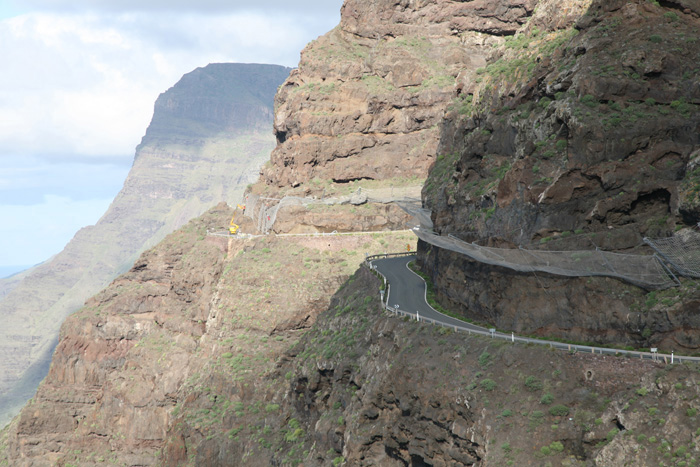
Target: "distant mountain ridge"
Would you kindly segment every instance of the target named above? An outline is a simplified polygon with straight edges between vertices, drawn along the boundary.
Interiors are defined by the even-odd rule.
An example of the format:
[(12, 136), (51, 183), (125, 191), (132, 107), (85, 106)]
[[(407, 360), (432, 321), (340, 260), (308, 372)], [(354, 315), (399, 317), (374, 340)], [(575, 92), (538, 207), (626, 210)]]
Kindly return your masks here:
[[(270, 96), (274, 96), (280, 84), (277, 70), (282, 67), (274, 65), (248, 64), (211, 64), (204, 68), (200, 68), (184, 75), (178, 83), (159, 96), (155, 103), (153, 118), (137, 150), (152, 144), (190, 141), (194, 138), (211, 137), (223, 132), (230, 134), (243, 133), (252, 130), (269, 131), (273, 113)], [(285, 68), (284, 74), (286, 78), (290, 70)], [(226, 73), (221, 73), (222, 68), (227, 69)]]
[(174, 86), (159, 96), (155, 106), (153, 119), (141, 143), (137, 148), (134, 163), (121, 191), (96, 225), (81, 229), (59, 255), (27, 272), (22, 280), (10, 279), (0, 280), (0, 318), (5, 323), (0, 330), (0, 426), (7, 422), (33, 393), (46, 370), (36, 371), (36, 365), (46, 368), (56, 341), (59, 326), (67, 315), (82, 306), (86, 299), (107, 285), (115, 277), (128, 269), (141, 251), (156, 244), (166, 235), (221, 201), (237, 202), (247, 184), (256, 180), (259, 170), (275, 143), (272, 128), (274, 92), (289, 74), (290, 68), (274, 65), (240, 64), (212, 64), (187, 74)]

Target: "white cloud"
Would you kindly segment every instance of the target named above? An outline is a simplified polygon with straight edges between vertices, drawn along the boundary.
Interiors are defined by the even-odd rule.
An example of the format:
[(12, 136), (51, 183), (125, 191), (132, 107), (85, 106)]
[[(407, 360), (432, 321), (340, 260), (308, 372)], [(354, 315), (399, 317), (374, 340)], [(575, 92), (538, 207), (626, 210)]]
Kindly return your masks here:
[[(146, 132), (156, 98), (179, 80), (182, 75), (213, 62), (270, 63), (294, 67), (305, 44), (338, 24), (341, 0), (301, 0), (297, 2), (274, 0), (241, 1), (225, 0), (0, 0), (0, 63), (4, 63), (0, 79), (0, 220), (0, 266), (37, 263), (58, 252), (80, 227), (97, 221), (121, 186), (134, 154), (134, 149)], [(52, 230), (50, 237), (43, 234), (49, 226)]]
[(184, 12), (233, 12), (255, 10), (262, 10), (270, 12), (281, 11), (297, 13), (301, 11), (311, 11), (324, 14), (336, 13), (342, 4), (342, 0), (297, 0), (293, 2), (286, 0), (257, 0), (253, 2), (245, 0), (109, 0), (23, 0), (23, 5), (60, 11), (83, 11), (87, 9), (107, 11), (128, 11), (171, 12), (175, 11)]
[(93, 156), (131, 156), (150, 120), (155, 99), (187, 72), (211, 62), (273, 63), (294, 66), (298, 60), (299, 52), (308, 41), (331, 28), (335, 19), (320, 20), (280, 15), (245, 12), (214, 15), (162, 13), (157, 15), (140, 12), (115, 15), (99, 15), (93, 12), (76, 14), (32, 13), (0, 21), (0, 60), (7, 71), (0, 75), (0, 154), (34, 154), (58, 157), (68, 154), (89, 154)]

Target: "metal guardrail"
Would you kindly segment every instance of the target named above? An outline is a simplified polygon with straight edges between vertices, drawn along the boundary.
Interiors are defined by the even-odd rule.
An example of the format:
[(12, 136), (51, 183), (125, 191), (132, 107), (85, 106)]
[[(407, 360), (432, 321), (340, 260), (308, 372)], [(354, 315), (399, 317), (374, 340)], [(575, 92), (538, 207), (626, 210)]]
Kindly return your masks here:
[(365, 235), (379, 234), (398, 233), (406, 233), (412, 231), (409, 229), (405, 229), (403, 230), (379, 231), (361, 231), (339, 232), (336, 231), (330, 232), (297, 233), (293, 234), (289, 233), (279, 234), (273, 234), (277, 237), (300, 237), (304, 236), (309, 237), (317, 237), (340, 236)]
[(370, 262), (375, 259), (379, 259), (392, 257), (409, 256), (417, 254), (415, 251), (405, 251), (407, 252), (392, 253), (388, 253), (366, 256), (365, 261), (368, 267)]
[(381, 294), (383, 307), (385, 311), (429, 324), (438, 326), (458, 332), (479, 335), (509, 341), (513, 343), (544, 345), (554, 349), (563, 350), (573, 353), (577, 352), (613, 356), (628, 356), (632, 358), (643, 360), (649, 360), (671, 364), (691, 362), (700, 362), (700, 357), (678, 356), (673, 353), (665, 354), (654, 352), (645, 352), (565, 343), (517, 336), (513, 332), (510, 335), (485, 329), (481, 330), (447, 324), (430, 318), (422, 317), (417, 314), (401, 310), (388, 305), (389, 289), (390, 285), (384, 275), (369, 264), (371, 260), (401, 256), (410, 256), (416, 252), (401, 252), (399, 253), (390, 253), (368, 256), (363, 264), (382, 277), (385, 283), (387, 303), (383, 301), (384, 294)]

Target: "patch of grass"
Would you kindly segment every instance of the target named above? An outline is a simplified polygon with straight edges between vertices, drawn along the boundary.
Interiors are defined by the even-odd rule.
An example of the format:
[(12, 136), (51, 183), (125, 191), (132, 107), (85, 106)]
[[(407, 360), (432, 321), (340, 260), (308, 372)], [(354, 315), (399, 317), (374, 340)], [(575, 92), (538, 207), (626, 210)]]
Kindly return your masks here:
[(526, 377), (524, 384), (527, 390), (531, 392), (539, 391), (543, 388), (543, 384), (540, 380), (535, 377), (531, 375), (531, 376)]
[(569, 413), (569, 408), (564, 405), (558, 404), (549, 408), (549, 413), (553, 416), (567, 416)]
[(479, 384), (484, 390), (488, 391), (492, 391), (497, 387), (497, 383), (494, 380), (490, 379), (482, 379)]
[(549, 446), (552, 451), (553, 452), (560, 453), (564, 451), (564, 447), (562, 443), (558, 441), (553, 441)]
[(492, 356), (485, 349), (480, 355), (478, 358), (478, 362), (480, 367), (484, 368), (488, 368), (491, 364), (492, 360)]
[(606, 435), (606, 439), (608, 442), (612, 441), (613, 438), (621, 431), (617, 428), (612, 428)]

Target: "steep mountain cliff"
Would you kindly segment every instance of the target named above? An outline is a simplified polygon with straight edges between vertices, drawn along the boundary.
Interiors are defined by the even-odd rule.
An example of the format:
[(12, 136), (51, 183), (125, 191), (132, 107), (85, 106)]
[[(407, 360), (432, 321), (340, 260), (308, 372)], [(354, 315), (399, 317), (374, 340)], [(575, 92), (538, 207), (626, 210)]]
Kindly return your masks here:
[(127, 270), (141, 251), (156, 244), (167, 234), (220, 201), (237, 202), (247, 184), (254, 181), (274, 142), (269, 130), (272, 120), (274, 91), (290, 72), (288, 68), (271, 65), (213, 64), (190, 73), (157, 99), (152, 123), (137, 150), (134, 164), (121, 191), (97, 225), (82, 229), (58, 256), (34, 269), (0, 300), (0, 314), (4, 323), (0, 332), (0, 424), (4, 424), (31, 395), (46, 372), (60, 324), (67, 314), (81, 307), (86, 299), (107, 285), (113, 278)]
[[(583, 15), (565, 22), (545, 14), (546, 8), (513, 38), (507, 39), (492, 63), (477, 71), (477, 77), (457, 99), (442, 126), (440, 156), (423, 190), (425, 202), (433, 211), (436, 231), (487, 245), (556, 250), (608, 250), (651, 255), (642, 238), (667, 237), (698, 222), (696, 161), (700, 152), (700, 88), (697, 71), (700, 54), (698, 35), (700, 6), (697, 2), (594, 1)], [(479, 320), (519, 333), (550, 335), (581, 341), (693, 351), (700, 349), (700, 321), (695, 312), (700, 296), (694, 281), (686, 281), (683, 287), (662, 292), (643, 290), (617, 280), (596, 278), (567, 279), (547, 274), (520, 273), (471, 261), (464, 256), (422, 245), (424, 268), (432, 273), (443, 303)]]
[[(387, 465), (567, 465), (572, 466), (697, 465), (700, 460), (698, 365), (676, 365), (558, 351), (460, 334), (382, 313), (379, 303), (380, 281), (365, 267), (357, 268), (364, 254), (413, 248), (416, 238), (408, 231), (347, 235), (226, 238), (206, 234), (227, 224), (232, 209), (222, 204), (166, 238), (64, 324), (50, 371), (35, 397), (0, 435), (0, 465), (95, 465), (107, 462), (126, 465)], [(366, 185), (385, 190), (419, 183), (431, 170), (422, 193), (438, 231), (501, 246), (583, 248), (592, 245), (638, 253), (641, 235), (662, 235), (693, 222), (693, 155), (697, 151), (696, 76), (697, 3), (689, 1), (488, 0), (460, 1), (346, 0), (340, 26), (308, 46), (276, 98), (275, 131), (279, 142), (252, 193), (324, 195)], [(650, 292), (611, 278), (570, 279), (544, 274), (523, 274), (484, 264), (420, 243), (420, 263), (434, 279), (440, 300), (454, 310), (508, 329), (621, 344), (691, 345), (697, 337), (697, 283), (685, 280), (682, 289)], [(292, 206), (279, 216), (284, 232), (343, 225), (345, 230), (399, 226), (401, 218), (366, 223), (381, 208), (360, 198), (356, 206)], [(240, 230), (253, 233), (255, 225), (246, 218)]]
[(268, 189), (305, 185), (313, 192), (319, 192), (319, 188), (307, 182), (315, 180), (340, 184), (355, 180), (389, 180), (398, 184), (405, 178), (425, 179), (428, 167), (435, 161), (438, 139), (438, 125), (459, 76), (486, 64), (494, 37), (511, 34), (527, 20), (537, 2), (458, 2), (442, 0), (426, 4), (411, 2), (371, 2), (352, 0), (343, 4), (340, 26), (309, 44), (303, 52), (298, 69), (294, 70), (276, 97), (275, 131), (278, 143), (263, 173)]

